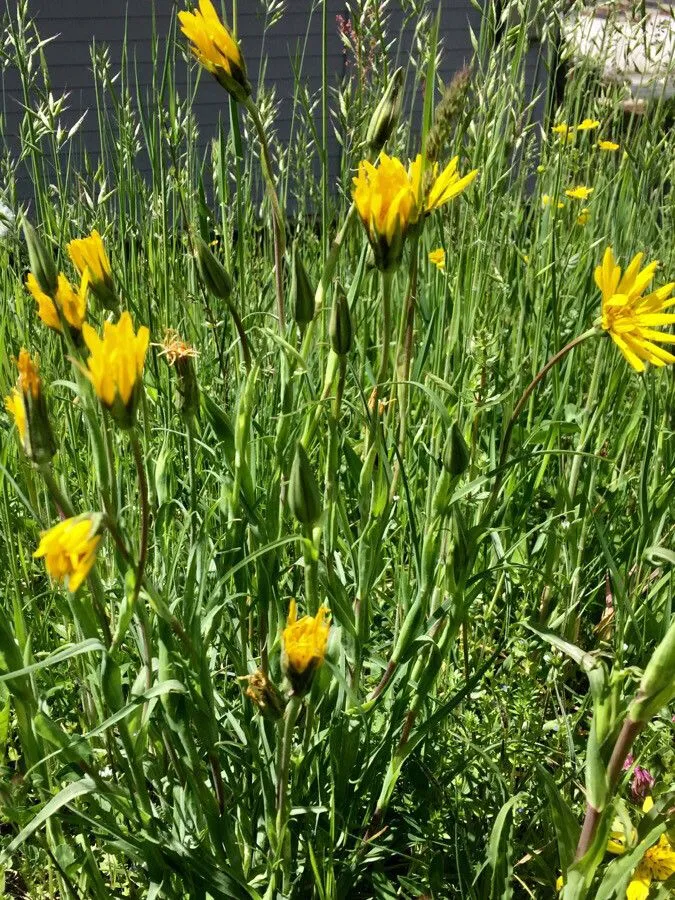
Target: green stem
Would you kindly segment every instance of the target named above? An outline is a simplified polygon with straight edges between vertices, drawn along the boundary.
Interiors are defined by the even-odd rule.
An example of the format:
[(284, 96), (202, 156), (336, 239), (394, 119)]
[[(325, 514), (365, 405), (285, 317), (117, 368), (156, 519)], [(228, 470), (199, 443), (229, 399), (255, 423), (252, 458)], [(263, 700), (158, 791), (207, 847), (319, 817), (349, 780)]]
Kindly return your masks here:
[(279, 747), (277, 781), (277, 802), (276, 831), (277, 853), (284, 856), (284, 881), (286, 881), (290, 863), (290, 842), (288, 842), (288, 853), (282, 852), (286, 842), (286, 832), (288, 821), (288, 787), (291, 752), (294, 728), (302, 705), (302, 699), (296, 695), (292, 695), (286, 707), (284, 717), (278, 725), (281, 732), (281, 742)]

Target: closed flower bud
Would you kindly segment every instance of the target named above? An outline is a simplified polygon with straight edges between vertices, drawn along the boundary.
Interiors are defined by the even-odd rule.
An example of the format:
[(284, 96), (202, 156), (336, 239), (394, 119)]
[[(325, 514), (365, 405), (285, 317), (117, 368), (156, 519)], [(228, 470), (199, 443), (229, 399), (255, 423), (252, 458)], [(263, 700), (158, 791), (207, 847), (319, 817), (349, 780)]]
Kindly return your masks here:
[(301, 259), (296, 245), (293, 250), (292, 265), (291, 298), (293, 305), (295, 322), (301, 328), (310, 323), (314, 317), (315, 311), (315, 293)]
[(243, 679), (249, 682), (245, 692), (263, 716), (271, 720), (278, 720), (283, 716), (285, 705), (284, 701), (278, 689), (260, 669)]
[(31, 271), (41, 291), (49, 297), (54, 297), (58, 288), (58, 274), (53, 258), (44, 245), (36, 230), (25, 217), (23, 223), (23, 229), (28, 251)]
[(287, 624), (282, 635), (282, 670), (292, 686), (294, 694), (302, 696), (309, 690), (315, 672), (322, 664), (325, 657), (330, 629), (329, 610), (323, 605), (314, 617), (307, 615), (298, 620), (296, 601), (291, 599)]
[(22, 446), (26, 455), (30, 461), (39, 466), (49, 463), (57, 450), (49, 419), (38, 368), (26, 350), (21, 349), (17, 363), (19, 372), (17, 386), (5, 401), (6, 407), (14, 419)]
[(120, 305), (112, 275), (112, 268), (101, 235), (97, 230), (93, 230), (88, 237), (72, 240), (68, 245), (68, 252), (74, 265), (82, 276), (87, 277), (91, 290), (104, 308), (110, 310), (117, 310)]
[(208, 292), (220, 299), (229, 301), (232, 289), (232, 284), (230, 276), (224, 267), (215, 256), (200, 236), (194, 238), (197, 253), (196, 260), (200, 278)]
[(303, 525), (311, 527), (319, 520), (322, 510), (318, 484), (303, 445), (298, 442), (289, 480), (288, 501), (291, 511), (297, 520)]
[(637, 696), (629, 708), (629, 717), (634, 722), (646, 722), (654, 716), (675, 698), (675, 622), (673, 622), (665, 636), (652, 655), (644, 671)]
[(380, 152), (396, 127), (400, 115), (402, 103), (403, 67), (399, 67), (393, 74), (390, 79), (385, 92), (374, 112), (370, 121), (366, 139), (369, 149), (376, 154)]
[(461, 430), (456, 422), (453, 422), (447, 438), (443, 456), (443, 464), (448, 473), (454, 477), (459, 477), (465, 472), (469, 465), (470, 461), (470, 452)]
[(353, 327), (347, 297), (339, 287), (335, 294), (329, 328), (332, 349), (338, 356), (345, 357), (351, 349), (353, 341)]

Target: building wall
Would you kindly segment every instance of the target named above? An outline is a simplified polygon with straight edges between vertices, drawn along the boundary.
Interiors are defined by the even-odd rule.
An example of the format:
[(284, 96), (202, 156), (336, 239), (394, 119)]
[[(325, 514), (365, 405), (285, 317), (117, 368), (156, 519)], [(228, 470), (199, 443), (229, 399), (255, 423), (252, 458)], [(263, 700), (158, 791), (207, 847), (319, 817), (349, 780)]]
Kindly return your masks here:
[[(29, 7), (43, 39), (58, 35), (44, 50), (49, 67), (54, 96), (69, 90), (69, 112), (62, 117), (65, 128), (77, 121), (85, 110), (91, 110), (80, 128), (81, 142), (90, 154), (96, 156), (98, 141), (94, 87), (90, 54), (93, 41), (109, 45), (113, 71), (118, 71), (125, 38), (142, 86), (149, 84), (151, 77), (151, 38), (154, 28), (161, 37), (169, 33), (172, 15), (187, 4), (180, 0), (29, 0)], [(292, 106), (293, 77), (291, 59), (308, 34), (304, 74), (311, 92), (317, 90), (321, 82), (321, 12), (314, 0), (287, 0), (285, 14), (269, 33), (263, 46), (260, 4), (255, 0), (240, 0), (239, 31), (252, 82), (256, 80), (262, 51), (267, 57), (266, 81), (275, 83), (279, 102), (277, 128), (282, 141), (289, 135)], [(471, 57), (469, 23), (477, 32), (481, 18), (469, 0), (441, 0), (441, 31), (444, 51), (441, 74), (447, 79)], [(215, 132), (219, 117), (228, 114), (222, 91), (210, 78), (203, 78), (197, 95), (196, 110), (202, 142), (206, 142)], [(329, 25), (328, 52), (329, 79), (335, 84), (344, 71), (345, 60), (335, 18), (346, 13), (345, 2), (327, 0)], [(7, 135), (16, 135), (21, 117), (19, 84), (16, 72), (9, 68), (2, 72), (2, 101)], [(176, 77), (179, 90), (187, 85), (187, 66), (178, 65)], [(391, 26), (394, 33), (403, 27), (403, 13), (392, 11)], [(335, 170), (339, 148), (335, 145), (331, 150), (332, 166)]]

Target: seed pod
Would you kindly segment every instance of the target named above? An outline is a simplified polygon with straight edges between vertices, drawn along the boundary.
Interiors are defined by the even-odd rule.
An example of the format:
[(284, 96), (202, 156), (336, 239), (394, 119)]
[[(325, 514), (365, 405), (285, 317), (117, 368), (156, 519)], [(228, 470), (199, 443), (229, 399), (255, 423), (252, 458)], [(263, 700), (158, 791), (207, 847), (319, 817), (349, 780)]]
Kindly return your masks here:
[(383, 96), (375, 110), (370, 121), (367, 133), (366, 140), (369, 149), (376, 154), (380, 152), (396, 127), (400, 115), (402, 103), (403, 67), (399, 67), (392, 75)]
[(194, 240), (197, 252), (196, 259), (199, 276), (207, 291), (218, 298), (229, 301), (232, 289), (232, 281), (227, 271), (200, 236), (195, 236)]
[(31, 271), (43, 292), (52, 298), (56, 295), (58, 287), (58, 273), (53, 258), (44, 245), (36, 230), (28, 220), (23, 218), (23, 229), (28, 251)]
[(247, 697), (251, 700), (265, 718), (272, 720), (278, 720), (284, 715), (285, 703), (278, 689), (260, 669), (246, 677), (248, 684), (245, 692)]
[(291, 297), (293, 304), (294, 318), (297, 325), (302, 328), (311, 322), (315, 313), (315, 292), (310, 282), (296, 245), (293, 247), (292, 266)]
[(470, 462), (470, 452), (460, 428), (455, 420), (452, 425), (446, 441), (443, 457), (443, 464), (448, 473), (453, 477), (460, 477), (467, 469)]
[(339, 286), (335, 294), (329, 327), (332, 350), (340, 357), (347, 356), (351, 349), (353, 341), (353, 327), (347, 297)]
[(311, 527), (319, 520), (322, 510), (318, 484), (306, 453), (302, 444), (298, 442), (289, 480), (288, 501), (291, 511), (297, 520), (303, 525)]

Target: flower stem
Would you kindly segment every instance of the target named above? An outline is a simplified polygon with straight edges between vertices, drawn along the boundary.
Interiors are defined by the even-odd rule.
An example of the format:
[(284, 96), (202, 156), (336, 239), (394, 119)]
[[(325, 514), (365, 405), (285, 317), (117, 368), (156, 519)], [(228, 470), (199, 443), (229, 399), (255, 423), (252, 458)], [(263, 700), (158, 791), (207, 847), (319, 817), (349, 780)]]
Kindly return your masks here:
[(141, 503), (141, 527), (138, 562), (136, 571), (132, 604), (132, 609), (137, 612), (141, 628), (142, 649), (146, 671), (146, 687), (150, 689), (152, 678), (152, 654), (147, 617), (144, 610), (137, 610), (137, 604), (145, 574), (148, 544), (149, 518), (150, 514), (148, 492), (148, 484), (142, 451), (136, 432), (132, 428), (130, 435), (132, 450), (137, 473), (140, 499)]
[[(291, 750), (294, 729), (302, 704), (302, 699), (296, 695), (292, 695), (287, 705), (284, 716), (279, 725), (281, 741), (279, 747), (277, 781), (277, 805), (276, 828), (277, 852), (280, 856), (286, 840), (286, 831), (288, 820), (287, 800)], [(290, 854), (284, 854), (284, 869), (286, 870), (290, 861)]]

